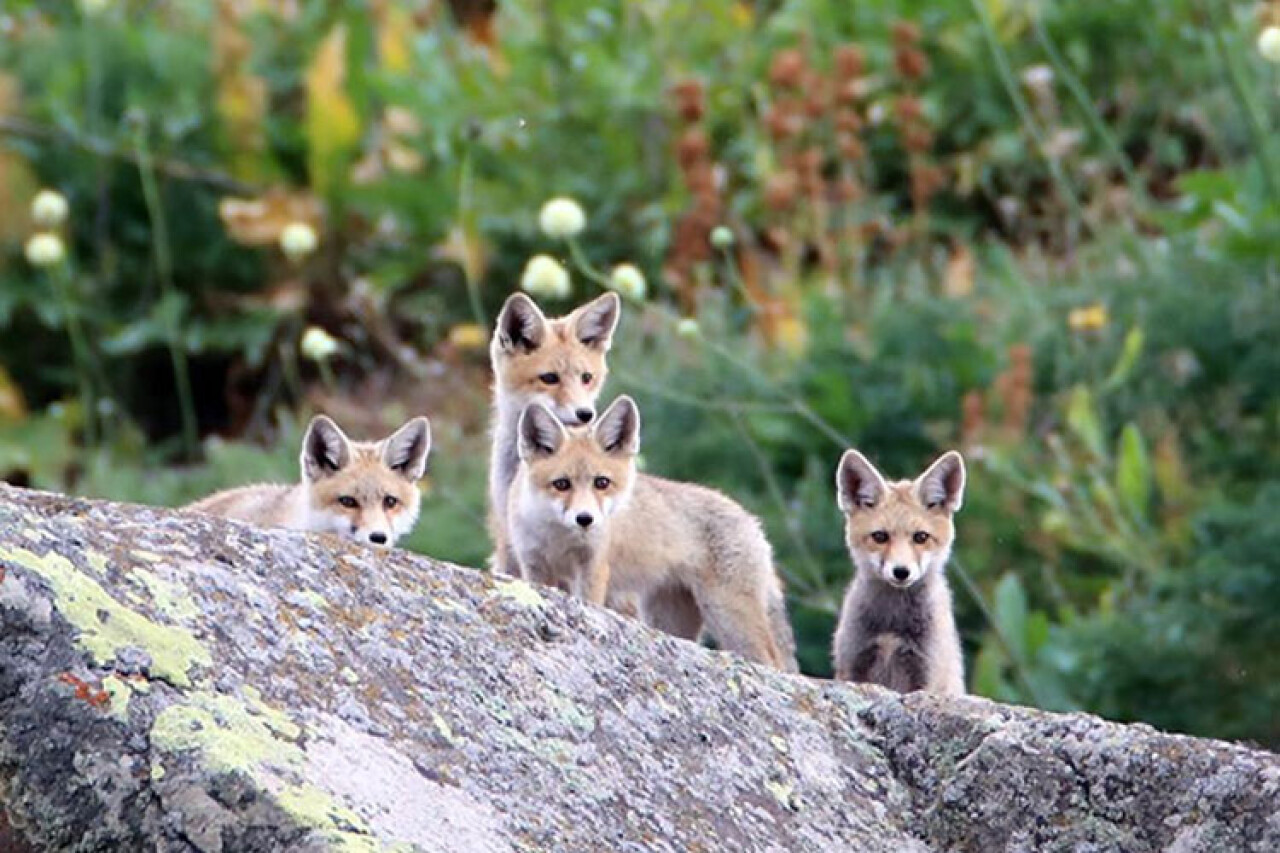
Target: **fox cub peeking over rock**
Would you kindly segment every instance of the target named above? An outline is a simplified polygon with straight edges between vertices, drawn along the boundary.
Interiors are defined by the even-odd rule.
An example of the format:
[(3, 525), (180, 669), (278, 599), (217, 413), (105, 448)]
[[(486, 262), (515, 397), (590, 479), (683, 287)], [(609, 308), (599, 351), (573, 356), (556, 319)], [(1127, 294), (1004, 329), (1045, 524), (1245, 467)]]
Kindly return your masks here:
[(592, 426), (569, 429), (542, 403), (529, 404), (519, 420), (519, 456), (521, 464), (509, 492), (510, 545), (523, 578), (562, 589), (601, 607), (605, 602), (610, 578), (607, 557), (611, 515), (628, 500), (635, 477), (634, 460), (639, 448), (639, 414), (633, 401), (625, 396), (618, 398)]
[(843, 455), (837, 473), (838, 504), (846, 519), (846, 541), (856, 572), (845, 596), (834, 641), (833, 654), (837, 679), (875, 683), (902, 692), (920, 690), (949, 695), (965, 694), (960, 642), (953, 615), (951, 594), (944, 573), (954, 539), (953, 514), (961, 508), (966, 474), (961, 455), (953, 451), (943, 455), (914, 481), (887, 482), (867, 459), (855, 449)]
[(304, 531), (334, 533), (352, 541), (390, 547), (415, 525), (421, 504), (417, 482), (424, 474), (432, 440), (428, 418), (417, 416), (381, 442), (352, 442), (331, 418), (321, 415), (312, 419), (304, 437), (300, 458), (302, 481), (294, 486), (263, 484), (221, 491), (183, 508), (263, 525)]

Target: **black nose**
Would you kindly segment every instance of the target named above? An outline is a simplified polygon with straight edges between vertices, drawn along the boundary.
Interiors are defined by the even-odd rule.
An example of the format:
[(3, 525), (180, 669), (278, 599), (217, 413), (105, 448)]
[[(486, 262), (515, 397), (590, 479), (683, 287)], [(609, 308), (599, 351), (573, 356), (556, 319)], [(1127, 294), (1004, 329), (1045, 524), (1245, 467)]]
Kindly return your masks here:
[(585, 512), (577, 515), (575, 519), (578, 525), (584, 528), (591, 526), (594, 520), (593, 516)]
[(908, 568), (904, 566), (897, 566), (893, 568), (892, 573), (894, 578), (899, 581), (906, 581), (910, 575), (910, 572)]
[(376, 544), (385, 544), (388, 538), (386, 534), (381, 532), (369, 533), (369, 540)]
[(581, 409), (577, 409), (575, 413), (579, 420), (584, 424), (591, 422), (594, 416), (594, 410), (583, 408)]

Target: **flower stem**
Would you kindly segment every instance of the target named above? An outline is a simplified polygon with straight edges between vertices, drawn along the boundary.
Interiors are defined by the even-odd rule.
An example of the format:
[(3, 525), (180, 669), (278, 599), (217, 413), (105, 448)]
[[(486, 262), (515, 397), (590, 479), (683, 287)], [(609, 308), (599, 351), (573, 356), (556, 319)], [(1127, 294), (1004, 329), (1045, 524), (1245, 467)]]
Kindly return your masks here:
[(596, 269), (589, 261), (575, 238), (567, 238), (571, 259), (576, 267), (589, 279), (603, 288), (609, 289), (610, 284), (608, 277)]
[(161, 286), (163, 299), (174, 304), (173, 309), (165, 311), (166, 334), (177, 390), (182, 424), (183, 446), (187, 458), (195, 458), (198, 447), (198, 433), (194, 402), (185, 352), (181, 345), (179, 307), (175, 301), (179, 298), (173, 283), (173, 267), (170, 241), (161, 198), (152, 163), (151, 155), (147, 143), (145, 126), (135, 130), (135, 148), (144, 199), (153, 234), (153, 253), (156, 270)]
[(72, 289), (67, 267), (61, 264), (51, 275), (62, 308), (71, 345), (77, 385), (83, 411), (85, 444), (90, 447), (97, 445), (98, 433), (96, 426), (97, 412), (96, 401), (90, 376), (90, 358), (87, 340), (80, 322), (78, 307)]

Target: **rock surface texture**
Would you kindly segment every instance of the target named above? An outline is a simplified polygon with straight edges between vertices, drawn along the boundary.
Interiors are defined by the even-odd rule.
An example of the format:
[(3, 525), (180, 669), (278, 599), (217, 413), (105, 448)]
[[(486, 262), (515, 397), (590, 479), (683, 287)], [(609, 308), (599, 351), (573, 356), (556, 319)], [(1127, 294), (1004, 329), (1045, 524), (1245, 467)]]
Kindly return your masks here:
[(409, 555), (160, 510), (72, 499), (0, 487), (0, 850), (128, 851), (925, 851), (1280, 851), (1280, 757), (1077, 715), (1054, 715), (975, 700), (946, 701), (785, 676), (670, 638), (545, 590)]

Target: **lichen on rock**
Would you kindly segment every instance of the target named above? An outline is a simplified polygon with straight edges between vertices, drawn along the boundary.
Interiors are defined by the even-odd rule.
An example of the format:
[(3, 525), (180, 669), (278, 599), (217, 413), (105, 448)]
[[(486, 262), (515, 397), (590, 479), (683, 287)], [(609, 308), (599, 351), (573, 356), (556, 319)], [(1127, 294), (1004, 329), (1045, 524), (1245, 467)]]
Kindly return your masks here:
[(0, 850), (23, 843), (37, 850), (355, 851), (704, 850), (1016, 851), (1280, 850), (1280, 758), (1266, 753), (1073, 715), (1049, 714), (972, 699), (944, 699), (787, 676), (675, 639), (547, 590), (406, 554), (162, 510), (79, 500), (0, 487)]

